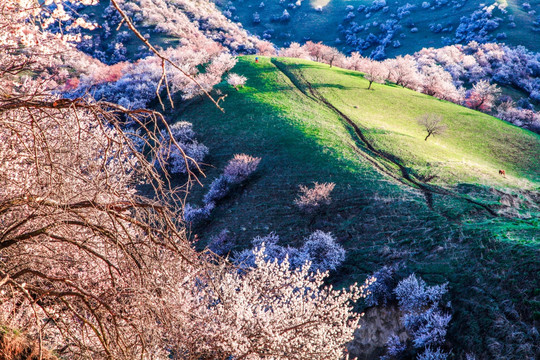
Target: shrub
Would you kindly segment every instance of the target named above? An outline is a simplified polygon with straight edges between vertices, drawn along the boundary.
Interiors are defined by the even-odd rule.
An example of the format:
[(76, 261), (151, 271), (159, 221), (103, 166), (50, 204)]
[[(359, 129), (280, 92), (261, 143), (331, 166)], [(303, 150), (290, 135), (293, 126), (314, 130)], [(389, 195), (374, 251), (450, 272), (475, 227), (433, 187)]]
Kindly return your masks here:
[(369, 286), (368, 289), (369, 292), (366, 297), (365, 301), (368, 306), (386, 305), (392, 299), (393, 295), (392, 291), (396, 285), (395, 273), (395, 269), (391, 267), (385, 266), (371, 276), (374, 280)]
[(300, 209), (305, 211), (309, 213), (314, 211), (321, 207), (321, 205), (327, 205), (331, 203), (331, 199), (330, 194), (335, 187), (334, 183), (320, 183), (315, 182), (313, 188), (310, 188), (306, 186), (300, 185), (300, 194), (298, 198), (294, 202)]
[[(188, 168), (191, 169), (195, 168), (203, 161), (209, 150), (205, 145), (198, 142), (194, 139), (195, 133), (192, 129), (192, 124), (188, 122), (178, 122), (170, 127), (170, 131), (175, 141), (173, 141), (169, 133), (163, 129), (162, 133), (162, 137), (164, 145), (159, 154), (161, 158), (167, 165), (171, 173), (187, 173)], [(187, 160), (181, 151), (183, 151), (188, 158)]]
[(243, 154), (237, 154), (228, 163), (224, 170), (224, 174), (216, 178), (211, 184), (208, 191), (203, 198), (204, 207), (200, 208), (197, 208), (190, 205), (185, 212), (184, 217), (186, 221), (191, 222), (208, 218), (211, 212), (215, 207), (217, 202), (227, 196), (231, 189), (231, 185), (237, 184), (247, 179), (250, 174), (255, 171), (260, 160), (260, 158), (256, 158)]
[(442, 297), (447, 291), (447, 284), (432, 286), (431, 287), (427, 286), (424, 280), (416, 277), (416, 275), (412, 274), (407, 278), (399, 282), (394, 291), (398, 300), (400, 309), (406, 312), (417, 312), (429, 305), (437, 305)]
[(181, 121), (174, 124), (170, 127), (171, 132), (176, 140), (182, 142), (186, 142), (193, 141), (196, 135), (193, 129), (193, 124), (185, 121)]
[(231, 183), (238, 183), (243, 181), (256, 170), (261, 158), (255, 157), (250, 156), (245, 154), (237, 154), (229, 161), (224, 170), (224, 175), (227, 180)]
[(206, 204), (201, 208), (196, 207), (186, 203), (184, 210), (184, 220), (187, 222), (195, 222), (207, 219), (210, 216), (211, 212), (215, 207), (215, 203), (210, 203)]
[(433, 345), (440, 345), (444, 343), (447, 330), (446, 329), (451, 318), (450, 314), (444, 314), (438, 309), (432, 307), (420, 313), (410, 313), (404, 316), (404, 324), (406, 328), (413, 336), (413, 345), (417, 348), (422, 348)]
[(386, 346), (387, 352), (386, 350), (386, 355), (382, 356), (380, 360), (388, 360), (393, 359), (398, 357), (404, 352), (406, 348), (406, 344), (402, 343), (398, 336), (396, 334), (392, 334), (388, 339)]
[(425, 348), (425, 359), (440, 359), (446, 358), (446, 353), (441, 353), (438, 348), (434, 353), (431, 349), (431, 346), (444, 344), (448, 325), (451, 319), (451, 315), (442, 313), (439, 307), (439, 303), (442, 297), (447, 291), (446, 284), (434, 286), (426, 286), (426, 282), (412, 274), (411, 276), (399, 282), (394, 292), (398, 300), (400, 308), (405, 314), (402, 320), (405, 327), (412, 336), (412, 341), (415, 348), (420, 349)]
[(224, 175), (221, 175), (215, 179), (211, 184), (207, 193), (204, 195), (203, 202), (207, 204), (208, 203), (214, 202), (214, 203), (223, 198), (230, 192), (230, 185), (227, 179)]
[[(276, 261), (280, 264), (286, 259), (297, 258), (297, 249), (289, 248), (291, 247), (286, 248), (277, 244), (279, 240), (279, 236), (276, 233), (272, 232), (265, 236), (258, 236), (252, 239), (253, 249), (247, 249), (235, 254), (234, 258), (234, 262), (242, 268), (250, 268), (255, 266), (255, 254), (258, 249), (264, 249), (263, 254), (265, 261)], [(306, 262), (304, 261), (300, 266), (292, 265), (298, 263), (295, 259), (293, 262), (290, 262), (291, 268), (299, 268)]]
[(304, 243), (300, 250), (311, 263), (311, 270), (318, 270), (322, 272), (330, 270), (335, 270), (345, 259), (345, 251), (342, 246), (337, 243), (332, 235), (319, 230), (317, 230), (307, 238), (306, 238)]
[(198, 143), (196, 140), (190, 143), (184, 143), (178, 142), (178, 144), (188, 158), (186, 168), (186, 160), (179, 149), (172, 144), (165, 153), (170, 172), (174, 174), (183, 173), (183, 174), (187, 173), (187, 168), (192, 169), (199, 165), (208, 153), (208, 148), (204, 144)]
[(298, 269), (305, 265), (307, 261), (311, 263), (310, 271), (319, 271), (323, 272), (336, 269), (345, 260), (345, 250), (338, 244), (330, 233), (325, 233), (321, 231), (316, 231), (305, 239), (304, 245), (299, 249), (278, 245), (279, 236), (273, 232), (266, 236), (262, 237), (255, 237), (252, 241), (253, 249), (249, 249), (236, 253), (233, 260), (236, 264), (242, 268), (247, 268), (255, 266), (255, 260), (254, 255), (257, 250), (264, 248), (264, 259), (267, 261), (276, 261), (281, 264), (285, 259), (292, 269)]

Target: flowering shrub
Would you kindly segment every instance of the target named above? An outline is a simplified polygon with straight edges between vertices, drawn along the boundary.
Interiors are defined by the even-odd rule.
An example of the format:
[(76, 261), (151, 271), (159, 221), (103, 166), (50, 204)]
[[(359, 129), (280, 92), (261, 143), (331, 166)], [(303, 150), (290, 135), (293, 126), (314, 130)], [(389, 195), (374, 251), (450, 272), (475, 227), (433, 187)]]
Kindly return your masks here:
[(247, 80), (247, 78), (243, 76), (233, 73), (231, 74), (229, 74), (227, 78), (227, 83), (232, 86), (238, 91), (238, 88), (244, 86)]
[(397, 358), (404, 352), (406, 348), (406, 344), (402, 343), (398, 336), (396, 334), (392, 334), (388, 339), (387, 343), (386, 344), (386, 355), (382, 356), (380, 360), (389, 360)]
[(200, 208), (193, 206), (188, 203), (184, 206), (184, 220), (187, 222), (195, 222), (200, 221), (206, 219), (210, 216), (211, 211), (215, 208), (215, 203), (209, 203)]
[[(204, 206), (201, 208), (189, 207), (188, 212), (184, 214), (184, 220), (189, 222), (198, 221), (208, 218), (215, 207), (217, 202), (229, 194), (231, 187), (245, 181), (256, 169), (261, 159), (244, 154), (237, 154), (229, 161), (224, 170), (224, 174), (220, 175), (210, 184), (208, 192), (204, 195), (203, 200)], [(191, 127), (183, 126), (178, 138), (189, 138), (193, 133), (189, 131)], [(186, 154), (191, 154), (186, 151)], [(185, 169), (185, 160), (184, 167)]]
[(407, 278), (399, 282), (394, 292), (398, 300), (400, 308), (404, 315), (402, 319), (404, 325), (408, 332), (412, 335), (414, 348), (425, 350), (421, 355), (426, 359), (446, 359), (447, 354), (443, 352), (438, 348), (434, 351), (430, 348), (433, 346), (439, 346), (444, 343), (448, 325), (451, 319), (451, 315), (443, 313), (440, 308), (439, 303), (442, 297), (447, 291), (447, 284), (432, 286), (427, 286), (425, 282), (413, 274)]
[(323, 205), (327, 205), (331, 203), (331, 199), (330, 194), (335, 187), (334, 183), (320, 183), (315, 182), (312, 188), (306, 186), (300, 185), (300, 194), (298, 198), (293, 202), (302, 210), (308, 212), (313, 212), (319, 208)]
[(208, 203), (215, 202), (214, 203), (223, 198), (229, 193), (230, 189), (230, 184), (227, 179), (224, 175), (220, 175), (212, 182), (207, 193), (203, 196), (203, 201), (206, 205)]
[[(334, 270), (341, 265), (345, 258), (345, 251), (335, 240), (331, 234), (320, 231), (316, 231), (308, 237), (304, 239), (304, 244), (300, 249), (278, 245), (279, 236), (273, 232), (266, 236), (262, 237), (257, 237), (252, 240), (252, 244), (254, 249), (264, 246), (264, 258), (269, 261), (276, 261), (281, 263), (286, 260), (292, 268), (300, 268), (309, 262), (311, 271), (318, 271), (322, 272)], [(234, 262), (243, 268), (253, 267), (255, 264), (254, 259), (253, 250), (247, 249), (234, 255)]]
[(446, 360), (448, 356), (448, 354), (444, 352), (439, 348), (434, 349), (433, 351), (431, 347), (429, 347), (425, 349), (425, 351), (418, 355), (417, 360)]
[(311, 268), (313, 271), (317, 270), (322, 271), (335, 270), (345, 259), (345, 251), (342, 246), (337, 243), (332, 235), (319, 230), (317, 230), (308, 237), (300, 249), (300, 254), (305, 254), (305, 256), (311, 263)]
[(239, 183), (245, 180), (256, 170), (261, 158), (255, 157), (250, 156), (245, 154), (236, 154), (228, 163), (225, 168), (223, 174), (226, 179), (231, 183)]
[(385, 266), (371, 276), (374, 280), (368, 288), (369, 292), (365, 299), (366, 304), (369, 306), (387, 305), (387, 304), (393, 297), (393, 290), (396, 285), (395, 272), (394, 268)]
[[(194, 139), (195, 133), (192, 129), (192, 124), (188, 122), (178, 122), (170, 127), (170, 131), (174, 139), (171, 139), (169, 132), (163, 130), (162, 133), (163, 142), (166, 144), (163, 148), (157, 161), (166, 163), (171, 173), (186, 173), (190, 170), (196, 168), (203, 160), (208, 153), (208, 148)], [(183, 157), (182, 150), (188, 158)]]
[(416, 275), (412, 274), (407, 278), (400, 281), (394, 290), (394, 292), (398, 300), (400, 309), (406, 312), (418, 312), (427, 306), (437, 306), (441, 298), (447, 291), (447, 284), (432, 286), (427, 286), (424, 280), (416, 277)]
[(433, 345), (440, 345), (444, 343), (448, 324), (451, 318), (451, 315), (442, 313), (438, 308), (430, 307), (425, 311), (418, 313), (410, 313), (404, 316), (404, 324), (406, 328), (413, 336), (413, 345), (417, 348), (422, 348)]
[(288, 260), (290, 265), (295, 268), (304, 265), (305, 261), (296, 266), (297, 261), (296, 256), (297, 250), (289, 247), (285, 247), (278, 245), (279, 237), (276, 233), (272, 232), (265, 236), (258, 236), (252, 239), (252, 249), (246, 249), (234, 255), (234, 262), (242, 268), (250, 268), (255, 266), (255, 260), (254, 249), (264, 248), (263, 254), (265, 261), (276, 261), (281, 264), (286, 259)]

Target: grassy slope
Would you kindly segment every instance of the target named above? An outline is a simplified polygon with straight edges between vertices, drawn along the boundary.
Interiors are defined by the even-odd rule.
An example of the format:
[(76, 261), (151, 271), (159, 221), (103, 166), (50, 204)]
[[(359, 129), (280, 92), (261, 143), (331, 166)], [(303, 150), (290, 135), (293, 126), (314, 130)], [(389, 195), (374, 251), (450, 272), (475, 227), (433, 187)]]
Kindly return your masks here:
[[(317, 229), (332, 231), (347, 250), (346, 264), (331, 279), (338, 285), (363, 280), (366, 275), (387, 264), (402, 264), (402, 275), (413, 270), (432, 283), (450, 282), (452, 301), (456, 310), (451, 333), (465, 349), (486, 349), (488, 337), (500, 339), (506, 335), (494, 332), (491, 322), (506, 299), (514, 300), (522, 319), (530, 323), (540, 312), (538, 305), (540, 287), (534, 275), (540, 270), (538, 262), (538, 214), (534, 207), (534, 197), (540, 183), (540, 137), (486, 115), (392, 85), (374, 85), (375, 91), (366, 91), (367, 83), (361, 74), (307, 61), (263, 58), (256, 65), (251, 57), (242, 57), (234, 70), (248, 77), (247, 85), (238, 92), (222, 83), (217, 88), (228, 95), (224, 103), (225, 114), (220, 113), (209, 101), (185, 109), (176, 119), (192, 121), (201, 139), (211, 149), (203, 185), (208, 185), (220, 172), (234, 153), (245, 153), (262, 157), (260, 168), (250, 182), (220, 203), (209, 222), (193, 229), (201, 239), (201, 247), (212, 236), (227, 228), (238, 241), (238, 249), (247, 246), (252, 237), (275, 231), (284, 243), (298, 245), (303, 237)], [(317, 216), (304, 216), (293, 204), (300, 185), (315, 182), (336, 182), (332, 204)], [(449, 128), (447, 136), (431, 138), (425, 143), (423, 132), (413, 119), (424, 112), (436, 112), (444, 115)], [(308, 81), (313, 89), (358, 125), (371, 144), (390, 161), (367, 149), (341, 117), (320, 101), (309, 96)], [(427, 189), (451, 191), (454, 195), (432, 194), (431, 208), (419, 188), (403, 178), (396, 162), (417, 182), (422, 174), (435, 173), (439, 176), (434, 184), (423, 184)], [(516, 208), (500, 205), (501, 191), (513, 194), (521, 205)], [(465, 199), (472, 199), (508, 216), (496, 217)], [(204, 190), (196, 187), (189, 201), (199, 204)], [(499, 177), (498, 168), (506, 169), (507, 179)], [(372, 162), (386, 170), (377, 172)], [(519, 331), (526, 331), (515, 320)], [(503, 339), (511, 344), (517, 340)]]

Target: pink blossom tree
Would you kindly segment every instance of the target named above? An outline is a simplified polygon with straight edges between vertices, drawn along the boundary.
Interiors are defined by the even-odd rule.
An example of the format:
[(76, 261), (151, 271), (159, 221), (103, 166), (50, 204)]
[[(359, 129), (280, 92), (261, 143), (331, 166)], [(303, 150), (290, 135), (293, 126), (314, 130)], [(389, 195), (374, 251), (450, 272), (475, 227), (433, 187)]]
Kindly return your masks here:
[(245, 84), (247, 80), (247, 78), (243, 76), (233, 73), (232, 73), (228, 75), (227, 79), (227, 83), (232, 86), (238, 91), (239, 87), (243, 87)]
[(363, 71), (365, 71), (365, 78), (369, 81), (369, 85), (367, 89), (370, 90), (374, 82), (379, 83), (384, 83), (385, 79), (388, 74), (387, 68), (380, 62), (373, 60), (371, 60)]
[(335, 183), (319, 183), (315, 182), (312, 188), (300, 184), (300, 193), (298, 197), (294, 202), (301, 210), (308, 212), (313, 212), (319, 208), (323, 205), (328, 205), (331, 201), (331, 193), (335, 186)]
[(465, 102), (466, 106), (476, 110), (480, 110), (487, 111), (491, 110), (494, 104), (495, 97), (501, 92), (499, 88), (495, 84), (491, 84), (486, 80), (481, 80), (474, 84), (472, 89), (468, 93)]

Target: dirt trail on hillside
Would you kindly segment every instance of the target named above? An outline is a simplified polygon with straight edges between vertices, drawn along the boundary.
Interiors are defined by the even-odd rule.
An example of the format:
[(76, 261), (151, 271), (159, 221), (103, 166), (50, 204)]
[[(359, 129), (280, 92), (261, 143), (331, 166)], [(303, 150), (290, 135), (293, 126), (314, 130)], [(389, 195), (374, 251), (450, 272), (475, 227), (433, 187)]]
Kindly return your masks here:
[[(338, 117), (344, 121), (347, 127), (351, 128), (356, 138), (355, 140), (367, 148), (372, 155), (369, 154), (357, 146), (352, 147), (354, 151), (368, 161), (382, 173), (393, 178), (401, 183), (412, 187), (421, 191), (425, 197), (428, 207), (433, 211), (433, 194), (451, 196), (466, 201), (483, 209), (493, 216), (497, 217), (500, 215), (487, 205), (475, 200), (465, 197), (446, 189), (430, 184), (424, 182), (409, 173), (406, 167), (401, 164), (391, 156), (375, 148), (371, 142), (366, 137), (358, 125), (350, 118), (331, 103), (306, 80), (299, 69), (297, 75), (288, 70), (286, 65), (273, 58), (271, 61), (274, 66), (287, 77), (298, 90), (307, 97), (331, 110), (338, 115)], [(383, 160), (396, 166), (399, 170), (400, 176), (394, 173), (388, 168), (382, 165), (380, 160)], [(302, 84), (307, 87), (307, 91), (303, 88)]]

